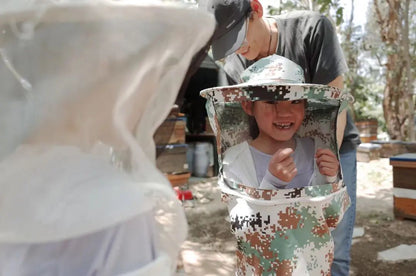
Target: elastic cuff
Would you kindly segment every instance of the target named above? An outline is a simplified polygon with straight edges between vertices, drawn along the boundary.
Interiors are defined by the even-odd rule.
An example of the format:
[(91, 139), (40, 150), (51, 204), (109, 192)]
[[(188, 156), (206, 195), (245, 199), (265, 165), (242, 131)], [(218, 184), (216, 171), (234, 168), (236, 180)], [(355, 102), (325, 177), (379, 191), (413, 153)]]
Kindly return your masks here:
[(266, 183), (269, 183), (276, 188), (280, 188), (278, 189), (284, 188), (290, 183), (288, 182), (283, 181), (276, 177), (272, 174), (271, 174), (269, 170), (267, 170), (265, 175), (263, 179)]

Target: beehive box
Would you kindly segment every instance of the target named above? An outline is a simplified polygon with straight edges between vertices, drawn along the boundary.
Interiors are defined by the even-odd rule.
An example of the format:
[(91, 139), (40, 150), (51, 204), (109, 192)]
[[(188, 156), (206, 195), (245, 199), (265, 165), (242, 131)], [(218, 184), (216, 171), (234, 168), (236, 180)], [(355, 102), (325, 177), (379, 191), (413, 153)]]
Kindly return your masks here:
[(354, 122), (360, 134), (360, 138), (363, 143), (368, 143), (374, 140), (377, 140), (377, 132), (378, 124), (377, 120), (368, 120), (364, 121)]
[(371, 141), (372, 144), (377, 144), (381, 146), (380, 151), (380, 157), (383, 158), (389, 158), (393, 156), (413, 151), (409, 151), (403, 143), (402, 141), (396, 140), (385, 141), (375, 140), (376, 141)]
[(358, 146), (357, 151), (357, 161), (362, 162), (368, 162), (372, 160), (376, 160), (380, 158), (380, 150), (381, 146), (377, 144), (367, 143), (363, 143)]
[(182, 116), (183, 117), (177, 117), (167, 118), (159, 127), (156, 131), (154, 135), (154, 140), (156, 145), (175, 144), (184, 144), (186, 135), (185, 131), (186, 129), (186, 117)]
[(405, 218), (412, 219), (416, 220), (416, 153), (407, 153), (394, 156), (390, 158), (390, 163), (393, 167), (393, 185), (394, 213), (395, 217), (401, 219)]

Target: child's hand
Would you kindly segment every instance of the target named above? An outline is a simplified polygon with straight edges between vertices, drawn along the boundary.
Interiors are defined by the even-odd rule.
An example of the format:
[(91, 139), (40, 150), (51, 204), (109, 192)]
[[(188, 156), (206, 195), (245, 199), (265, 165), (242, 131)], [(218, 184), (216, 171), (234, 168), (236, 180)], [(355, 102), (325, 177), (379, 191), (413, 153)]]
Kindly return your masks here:
[(283, 148), (285, 149), (280, 149), (274, 153), (270, 161), (269, 165), (269, 169), (270, 173), (282, 181), (289, 182), (295, 177), (297, 173), (297, 169), (293, 159), (291, 155), (293, 153), (293, 149), (289, 148)]
[(336, 156), (335, 155), (331, 150), (327, 149), (318, 149), (315, 156), (316, 158), (317, 165), (321, 174), (325, 176), (335, 176), (338, 174), (339, 168), (339, 161), (338, 161)]

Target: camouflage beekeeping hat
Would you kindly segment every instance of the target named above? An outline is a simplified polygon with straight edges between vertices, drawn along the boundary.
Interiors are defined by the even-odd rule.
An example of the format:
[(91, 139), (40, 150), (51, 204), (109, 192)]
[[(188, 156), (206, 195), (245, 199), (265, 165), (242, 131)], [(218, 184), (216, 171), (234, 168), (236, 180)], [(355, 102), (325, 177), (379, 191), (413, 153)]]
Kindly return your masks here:
[(211, 97), (221, 102), (232, 102), (246, 100), (291, 100), (303, 98), (312, 98), (309, 92), (312, 91), (321, 95), (333, 95), (334, 92), (340, 91), (336, 88), (320, 84), (306, 84), (304, 78), (304, 73), (302, 68), (294, 62), (284, 57), (277, 55), (272, 55), (259, 60), (246, 69), (241, 75), (242, 83), (235, 85), (209, 88), (201, 91), (201, 96), (206, 97)]

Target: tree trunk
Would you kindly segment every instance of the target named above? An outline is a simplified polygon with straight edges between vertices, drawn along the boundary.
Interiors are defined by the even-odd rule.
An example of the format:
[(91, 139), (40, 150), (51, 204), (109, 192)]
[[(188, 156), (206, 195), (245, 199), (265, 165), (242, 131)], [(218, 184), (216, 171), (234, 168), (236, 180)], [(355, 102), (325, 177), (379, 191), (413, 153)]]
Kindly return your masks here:
[[(354, 17), (354, 11), (355, 7), (354, 4), (354, 0), (351, 0), (351, 9), (347, 27), (345, 33), (345, 38), (344, 43), (345, 47), (344, 52), (349, 70), (349, 72), (347, 72), (345, 77), (348, 84), (350, 94), (356, 99), (356, 94), (357, 87), (354, 83), (356, 82), (357, 74), (357, 67), (358, 69), (357, 63), (358, 55), (357, 46), (352, 42), (352, 38), (354, 23), (353, 25)], [(353, 103), (350, 103), (350, 107), (353, 111), (352, 114), (354, 122), (356, 120), (356, 114)]]
[(405, 72), (406, 70), (405, 77), (406, 81), (405, 85), (407, 93), (406, 97), (406, 101), (408, 105), (408, 116), (409, 120), (408, 129), (408, 137), (410, 141), (415, 141), (414, 118), (414, 107), (413, 86), (412, 88), (413, 81), (411, 71), (411, 59), (409, 47), (410, 43), (409, 38), (409, 19), (410, 11), (409, 13), (410, 0), (406, 0), (404, 10), (404, 17), (403, 40), (403, 49), (404, 55), (403, 59), (405, 62)]
[[(410, 124), (413, 124), (413, 112), (409, 109), (413, 102), (413, 98), (409, 100), (410, 86), (410, 63), (408, 29), (406, 34), (405, 19), (403, 23), (401, 18), (408, 18), (409, 9), (401, 7), (401, 1), (397, 0), (390, 0), (386, 1), (388, 5), (388, 12), (384, 16), (379, 6), (378, 0), (374, 0), (374, 3), (380, 28), (382, 41), (385, 43), (387, 49), (386, 78), (386, 86), (384, 91), (383, 108), (384, 116), (388, 133), (391, 139), (404, 140), (409, 137)], [(411, 0), (406, 0), (407, 4)]]

